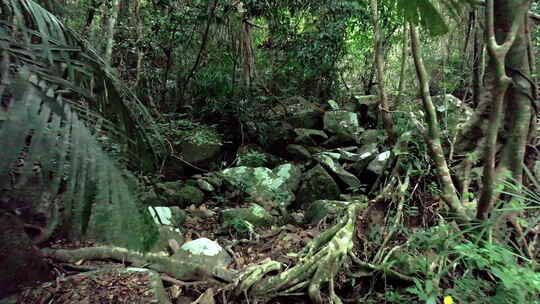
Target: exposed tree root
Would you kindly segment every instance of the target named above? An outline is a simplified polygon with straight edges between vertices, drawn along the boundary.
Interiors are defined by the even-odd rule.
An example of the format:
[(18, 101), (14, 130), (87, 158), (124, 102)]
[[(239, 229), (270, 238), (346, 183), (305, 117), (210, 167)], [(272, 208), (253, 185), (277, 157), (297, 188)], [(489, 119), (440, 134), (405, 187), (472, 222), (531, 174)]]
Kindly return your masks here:
[(276, 262), (269, 261), (262, 264), (248, 268), (240, 277), (240, 282), (236, 289), (237, 294), (245, 292), (256, 298), (268, 298), (297, 291), (308, 286), (308, 295), (314, 303), (323, 303), (320, 288), (323, 283), (329, 282), (329, 291), (331, 303), (342, 303), (333, 290), (333, 280), (342, 264), (353, 248), (353, 241), (357, 215), (361, 205), (353, 204), (347, 210), (346, 214), (337, 225), (323, 233), (307, 247), (306, 254), (297, 265), (286, 271), (274, 276), (262, 280), (263, 276), (269, 272), (280, 268)]
[(92, 247), (69, 250), (65, 249), (45, 249), (43, 250), (48, 257), (61, 261), (71, 263), (85, 259), (113, 259), (118, 261), (127, 262), (142, 267), (142, 266), (159, 272), (166, 273), (172, 277), (179, 280), (200, 280), (217, 278), (226, 282), (232, 282), (237, 274), (230, 270), (219, 267), (206, 267), (200, 264), (187, 261), (180, 260), (172, 256), (165, 256), (158, 254), (149, 253), (145, 254), (119, 247), (107, 246), (101, 246), (99, 247)]

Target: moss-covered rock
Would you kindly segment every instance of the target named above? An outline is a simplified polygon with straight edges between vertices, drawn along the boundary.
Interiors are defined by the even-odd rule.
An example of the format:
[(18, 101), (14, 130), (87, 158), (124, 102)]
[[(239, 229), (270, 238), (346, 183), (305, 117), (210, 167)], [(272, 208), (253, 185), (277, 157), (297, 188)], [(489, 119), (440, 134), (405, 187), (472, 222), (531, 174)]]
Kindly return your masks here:
[(293, 129), (296, 134), (295, 142), (300, 144), (313, 145), (317, 145), (328, 139), (328, 135), (323, 131), (321, 130), (296, 128), (298, 129)]
[(248, 167), (238, 167), (226, 169), (220, 172), (224, 179), (230, 186), (247, 194), (253, 199), (259, 202), (263, 202), (282, 207), (286, 207), (295, 199), (294, 192), (298, 186), (301, 174), (300, 169), (292, 164), (284, 164), (272, 170), (261, 167), (254, 168)]
[(169, 205), (185, 206), (193, 204), (198, 205), (202, 203), (204, 199), (204, 194), (201, 190), (194, 186), (190, 185), (186, 185), (181, 182), (167, 182), (165, 183), (160, 183), (156, 185), (155, 190), (164, 205)]
[(203, 202), (204, 198), (204, 194), (201, 190), (196, 187), (188, 185), (181, 187), (178, 193), (179, 199), (180, 197), (184, 205), (190, 205), (192, 204), (199, 205)]
[(266, 210), (262, 207), (256, 204), (252, 204), (249, 208), (239, 208), (229, 209), (223, 210), (220, 217), (220, 221), (223, 227), (233, 227), (233, 228), (241, 226), (243, 222), (247, 222), (257, 227), (267, 227), (275, 223), (276, 219)]
[(216, 160), (220, 153), (221, 149), (221, 143), (202, 143), (186, 142), (181, 146), (182, 158), (186, 162), (207, 168), (211, 168), (211, 163)]
[(330, 111), (325, 113), (324, 118), (324, 129), (329, 132), (340, 135), (352, 138), (357, 138), (360, 133), (363, 129), (359, 125), (357, 114), (353, 112), (345, 111), (337, 110), (339, 111)]
[(338, 178), (346, 184), (353, 189), (358, 189), (363, 185), (358, 178), (352, 174), (348, 172), (340, 165), (338, 161), (341, 157), (340, 153), (323, 152), (314, 156), (317, 161), (336, 174)]
[(317, 165), (305, 173), (302, 178), (303, 182), (300, 187), (297, 193), (297, 197), (296, 201), (303, 207), (308, 206), (314, 201), (322, 199), (335, 200), (339, 198), (340, 192), (338, 185), (321, 165)]
[(306, 161), (311, 159), (312, 157), (311, 153), (307, 150), (304, 146), (295, 144), (291, 144), (286, 147), (287, 154), (289, 158), (295, 161)]

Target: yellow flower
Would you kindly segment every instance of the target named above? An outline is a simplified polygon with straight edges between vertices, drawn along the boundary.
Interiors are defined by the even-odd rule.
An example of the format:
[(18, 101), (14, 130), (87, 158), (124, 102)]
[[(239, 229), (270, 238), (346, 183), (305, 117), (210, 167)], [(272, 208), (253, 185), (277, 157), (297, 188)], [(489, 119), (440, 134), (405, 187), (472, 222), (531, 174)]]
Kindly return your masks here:
[(443, 303), (446, 304), (452, 304), (454, 303), (452, 297), (450, 296), (445, 296), (444, 299)]

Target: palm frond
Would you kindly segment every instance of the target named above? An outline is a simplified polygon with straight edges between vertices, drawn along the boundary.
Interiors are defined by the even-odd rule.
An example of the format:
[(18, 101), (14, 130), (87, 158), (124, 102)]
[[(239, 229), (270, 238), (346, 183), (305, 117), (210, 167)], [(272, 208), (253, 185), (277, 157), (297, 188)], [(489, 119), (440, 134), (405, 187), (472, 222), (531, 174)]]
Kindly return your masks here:
[(55, 89), (55, 94), (62, 95), (66, 101), (77, 105), (85, 111), (89, 110), (99, 113), (100, 120), (92, 120), (92, 115), (83, 116), (91, 123), (96, 124), (104, 118), (111, 122), (107, 125), (116, 127), (116, 134), (123, 134), (116, 139), (124, 142), (132, 153), (147, 167), (155, 162), (155, 153), (164, 149), (154, 138), (160, 138), (153, 119), (147, 109), (116, 75), (115, 73), (86, 42), (73, 31), (65, 27), (59, 19), (31, 0), (1, 0), (4, 7), (10, 8), (8, 13), (2, 12), (6, 17), (0, 20), (0, 47), (6, 50), (11, 59), (26, 65), (33, 65), (32, 71), (50, 87)]
[[(0, 112), (4, 114), (5, 119), (0, 126), (0, 140), (3, 144), (3, 152), (0, 161), (0, 184), (1, 194), (0, 201), (9, 202), (16, 207), (26, 200), (34, 200), (30, 203), (34, 209), (53, 198), (62, 197), (54, 201), (55, 209), (61, 210), (60, 218), (63, 228), (70, 237), (78, 239), (83, 238), (102, 241), (125, 247), (141, 250), (148, 249), (155, 238), (157, 231), (149, 215), (144, 209), (129, 186), (129, 174), (119, 169), (114, 162), (109, 159), (85, 124), (71, 108), (70, 104), (60, 97), (55, 97), (50, 89), (47, 94), (41, 90), (39, 78), (25, 67), (21, 67), (19, 72), (14, 75), (4, 73), (1, 84), (2, 91)], [(6, 66), (5, 55), (2, 65)]]
[(96, 139), (97, 132), (107, 132), (133, 151), (147, 164), (153, 162), (154, 148), (150, 137), (160, 137), (153, 129), (155, 123), (147, 110), (97, 54), (53, 15), (31, 0), (0, 0), (0, 143), (0, 208), (23, 216), (29, 209), (33, 215), (43, 210), (47, 216), (46, 229), (51, 234), (57, 227), (74, 239), (89, 238), (136, 249), (148, 249), (155, 237), (157, 231), (148, 213), (138, 201), (132, 185), (134, 178), (122, 170), (103, 151)]

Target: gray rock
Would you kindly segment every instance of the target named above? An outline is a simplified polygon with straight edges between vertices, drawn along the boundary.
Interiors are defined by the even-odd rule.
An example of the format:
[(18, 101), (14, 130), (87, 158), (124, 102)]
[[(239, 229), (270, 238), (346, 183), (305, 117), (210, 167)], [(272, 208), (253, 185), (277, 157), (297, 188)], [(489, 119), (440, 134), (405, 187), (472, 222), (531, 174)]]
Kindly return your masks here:
[(169, 226), (159, 226), (159, 237), (157, 241), (154, 245), (150, 250), (150, 252), (155, 253), (160, 253), (164, 255), (169, 255), (170, 251), (170, 247), (169, 244), (171, 240), (174, 240), (175, 242), (180, 244), (184, 242), (184, 237), (180, 229)]
[(287, 119), (287, 122), (295, 128), (317, 129), (322, 127), (323, 116), (323, 112), (318, 109), (309, 109), (307, 110), (299, 111), (295, 113)]
[(341, 156), (339, 153), (322, 152), (318, 154), (313, 157), (327, 168), (333, 172), (345, 183), (352, 189), (358, 189), (363, 185), (358, 178), (352, 174), (346, 171), (338, 162)]
[(185, 142), (181, 146), (182, 159), (187, 162), (193, 164), (207, 168), (210, 168), (210, 163), (216, 160), (219, 155), (221, 151), (221, 144), (217, 143), (205, 143), (197, 144), (199, 143)]
[(390, 151), (386, 151), (377, 155), (377, 157), (371, 161), (368, 165), (367, 169), (372, 172), (378, 175), (382, 174), (384, 169), (387, 162), (390, 158), (391, 157), (391, 153)]
[(178, 207), (166, 207), (161, 206), (157, 207), (149, 207), (147, 208), (153, 219), (156, 224), (161, 225), (165, 225), (175, 227), (181, 227), (185, 221), (186, 217), (186, 212)]
[(336, 216), (340, 214), (350, 203), (345, 201), (327, 200), (317, 200), (310, 205), (307, 209), (304, 216), (304, 223), (311, 224), (317, 224), (319, 221), (328, 216)]
[(196, 187), (187, 185), (185, 186), (184, 186), (180, 189), (178, 194), (178, 198), (181, 199), (183, 207), (184, 206), (193, 204), (198, 205), (199, 205), (203, 202), (204, 198), (204, 193)]
[(324, 129), (329, 132), (340, 135), (352, 138), (357, 138), (359, 134), (363, 129), (359, 126), (358, 117), (356, 113), (347, 111), (330, 111), (325, 113), (323, 118), (324, 124)]
[(322, 199), (328, 199), (333, 200), (339, 198), (340, 192), (338, 185), (321, 165), (317, 165), (305, 173), (302, 179), (303, 181), (297, 193), (297, 202), (303, 207), (308, 206), (314, 201)]
[(156, 184), (155, 190), (161, 200), (162, 204), (171, 205), (185, 206), (193, 204), (198, 205), (203, 201), (204, 197), (204, 193), (196, 187), (190, 185), (186, 185), (181, 182), (166, 182)]
[(223, 210), (220, 219), (223, 227), (229, 227), (233, 226), (237, 223), (244, 221), (249, 223), (257, 227), (267, 227), (275, 223), (276, 219), (266, 210), (262, 207), (256, 204), (252, 204), (249, 208), (239, 208), (229, 209)]
[(197, 182), (198, 187), (202, 190), (208, 192), (214, 192), (215, 190), (215, 188), (212, 184), (207, 181), (203, 179), (198, 179)]
[(298, 129), (294, 129), (294, 131), (297, 135), (295, 142), (297, 143), (311, 145), (316, 145), (321, 142), (329, 138), (328, 137), (327, 135), (324, 131), (320, 130), (310, 129), (306, 129), (296, 128)]
[(311, 153), (307, 150), (304, 146), (295, 144), (291, 144), (286, 147), (286, 149), (288, 154), (293, 160), (302, 161), (306, 161), (311, 159), (312, 157)]
[(362, 173), (370, 162), (379, 154), (377, 146), (377, 143), (369, 143), (371, 144), (366, 144), (359, 148), (357, 152), (358, 157), (354, 164), (353, 163), (352, 167), (357, 174), (358, 174)]
[(202, 265), (207, 269), (218, 268), (225, 268), (232, 262), (232, 258), (217, 242), (204, 238), (200, 238), (186, 243), (181, 246), (179, 251), (174, 254), (173, 258), (183, 261), (189, 261), (192, 263)]
[(294, 192), (297, 190), (301, 180), (302, 173), (299, 167), (291, 163), (287, 163), (277, 167), (271, 171), (279, 177), (284, 180), (284, 185), (289, 191)]
[(294, 138), (294, 127), (286, 122), (280, 121), (270, 121), (268, 122), (257, 123), (254, 129), (255, 131), (252, 132), (251, 136), (260, 136), (260, 134), (264, 134), (264, 140), (259, 140), (260, 145), (264, 147), (266, 150), (281, 146), (285, 142), (291, 142)]
[(277, 206), (286, 207), (295, 199), (294, 192), (298, 186), (301, 174), (299, 168), (291, 164), (284, 164), (272, 170), (261, 167), (256, 168), (244, 167), (238, 167), (226, 169), (220, 172), (225, 180), (235, 188), (243, 191), (249, 195), (257, 202), (265, 202), (269, 203), (273, 202)]

